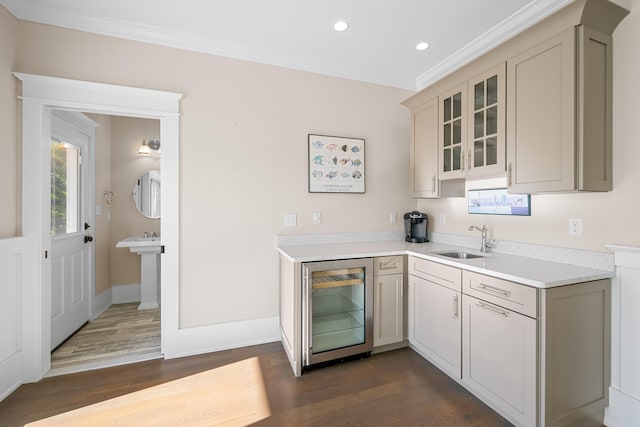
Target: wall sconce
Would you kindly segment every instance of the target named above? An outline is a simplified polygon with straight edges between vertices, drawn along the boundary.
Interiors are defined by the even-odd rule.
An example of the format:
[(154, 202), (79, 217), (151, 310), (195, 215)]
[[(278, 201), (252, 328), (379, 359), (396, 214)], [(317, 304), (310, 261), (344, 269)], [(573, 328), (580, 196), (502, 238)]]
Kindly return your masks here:
[(161, 154), (160, 147), (160, 139), (156, 137), (153, 137), (144, 139), (143, 140), (142, 144), (139, 149), (138, 154), (141, 155), (147, 156), (151, 154), (151, 150), (155, 150), (158, 151), (158, 154)]

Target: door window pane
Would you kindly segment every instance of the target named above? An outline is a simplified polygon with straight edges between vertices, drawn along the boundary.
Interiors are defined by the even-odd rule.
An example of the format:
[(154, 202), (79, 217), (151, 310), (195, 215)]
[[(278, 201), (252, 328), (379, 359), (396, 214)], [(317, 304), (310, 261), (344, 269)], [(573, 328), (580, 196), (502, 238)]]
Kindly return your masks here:
[(487, 165), (493, 165), (498, 163), (497, 160), (498, 151), (497, 144), (497, 139), (495, 136), (487, 138), (486, 143), (486, 153), (487, 159), (486, 161)]
[(497, 74), (488, 79), (487, 80), (487, 101), (486, 105), (489, 106), (493, 104), (497, 103), (497, 99), (498, 95)]
[(485, 106), (484, 97), (484, 81), (482, 81), (474, 86), (474, 110), (476, 111), (484, 107)]
[(451, 120), (451, 98), (446, 98), (443, 103), (444, 115), (444, 121), (447, 122)]
[(56, 236), (78, 232), (80, 220), (80, 183), (79, 179), (80, 161), (80, 153), (79, 148), (71, 144), (57, 140), (52, 140), (51, 145), (51, 236)]
[(474, 138), (479, 138), (483, 136), (484, 136), (484, 111), (479, 111), (474, 114)]
[(455, 144), (460, 144), (462, 141), (462, 132), (461, 128), (462, 124), (461, 118), (453, 122), (453, 134), (452, 143)]
[(457, 146), (453, 148), (452, 159), (452, 169), (457, 171), (461, 169), (461, 161), (460, 163), (461, 157), (461, 146)]
[(461, 117), (462, 113), (462, 94), (463, 93), (459, 92), (454, 95), (453, 96), (453, 119)]
[(474, 141), (474, 167), (480, 167), (484, 166), (484, 140), (481, 139), (479, 140)]
[(444, 141), (443, 145), (446, 147), (451, 145), (451, 138), (452, 132), (450, 123), (448, 123), (444, 125), (443, 133)]
[(443, 172), (446, 172), (451, 171), (451, 148), (448, 148), (444, 150), (443, 163)]
[(497, 133), (497, 108), (495, 105), (494, 107), (488, 108), (486, 111), (487, 116), (486, 131), (486, 135), (492, 135)]

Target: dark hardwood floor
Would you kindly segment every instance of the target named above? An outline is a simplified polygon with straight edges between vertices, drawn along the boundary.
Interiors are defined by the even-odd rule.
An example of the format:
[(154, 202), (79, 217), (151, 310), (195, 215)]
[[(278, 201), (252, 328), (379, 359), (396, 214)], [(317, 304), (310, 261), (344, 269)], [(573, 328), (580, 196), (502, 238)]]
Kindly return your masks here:
[(37, 383), (23, 385), (0, 403), (0, 425), (13, 427), (140, 390), (252, 357), (259, 358), (271, 416), (253, 425), (260, 426), (511, 426), (508, 422), (443, 373), (408, 348), (383, 353), (362, 359), (311, 370), (299, 378), (294, 378), (280, 342), (170, 360), (155, 360), (79, 373), (46, 378)]

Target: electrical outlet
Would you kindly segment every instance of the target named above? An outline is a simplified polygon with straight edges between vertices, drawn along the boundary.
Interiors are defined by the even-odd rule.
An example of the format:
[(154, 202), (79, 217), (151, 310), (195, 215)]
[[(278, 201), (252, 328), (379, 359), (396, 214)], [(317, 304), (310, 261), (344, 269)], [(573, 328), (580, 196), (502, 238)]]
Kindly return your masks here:
[(580, 218), (570, 218), (569, 221), (569, 235), (580, 236), (582, 235), (582, 219)]
[(296, 226), (297, 224), (297, 215), (295, 214), (285, 214), (284, 217), (284, 226)]
[(393, 212), (389, 214), (389, 223), (392, 224), (396, 224), (397, 222), (397, 213), (395, 212)]
[(313, 215), (313, 224), (321, 224), (322, 220), (321, 216), (321, 212), (314, 212)]
[(443, 225), (446, 224), (446, 214), (440, 214), (438, 217), (438, 223), (439, 225)]

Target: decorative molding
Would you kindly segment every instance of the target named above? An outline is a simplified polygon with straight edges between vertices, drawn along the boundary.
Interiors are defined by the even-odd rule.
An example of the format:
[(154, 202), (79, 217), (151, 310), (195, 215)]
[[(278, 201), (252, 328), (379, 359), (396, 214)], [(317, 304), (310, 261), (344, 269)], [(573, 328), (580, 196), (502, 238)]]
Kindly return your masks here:
[(371, 83), (414, 90), (420, 90), (447, 75), (497, 46), (568, 4), (572, 0), (541, 0), (533, 1), (527, 6), (498, 24), (438, 64), (417, 77), (415, 87), (400, 84), (396, 81), (380, 81), (366, 80), (358, 77), (325, 72), (307, 63), (302, 63), (300, 58), (279, 54), (271, 50), (267, 52), (263, 49), (258, 50), (189, 33), (112, 18), (94, 18), (86, 15), (64, 11), (58, 7), (38, 3), (15, 0), (0, 0), (9, 11), (19, 19), (87, 32), (187, 50), (312, 72), (317, 72), (355, 80), (364, 80)]
[(112, 304), (118, 304), (127, 303), (140, 302), (141, 298), (141, 286), (138, 282), (134, 284), (118, 285), (114, 285), (111, 287), (112, 293)]
[(610, 403), (605, 412), (605, 422), (607, 426), (616, 427), (628, 427), (635, 426), (634, 421), (640, 419), (640, 368), (637, 362), (640, 355), (640, 338), (638, 337), (637, 326), (640, 322), (638, 307), (640, 303), (640, 247), (636, 247), (617, 245), (605, 245), (615, 252), (616, 276), (612, 279), (611, 288), (611, 370)]
[(169, 348), (179, 345), (176, 341), (179, 331), (179, 103), (182, 94), (19, 73), (13, 74), (22, 81), (22, 173), (23, 231), (25, 238), (24, 264), (31, 267), (24, 269), (24, 285), (22, 289), (22, 323), (16, 327), (21, 328), (22, 346), (22, 382), (39, 381), (50, 368), (50, 348), (51, 270), (50, 261), (42, 258), (41, 254), (50, 249), (50, 231), (47, 223), (49, 191), (47, 181), (42, 176), (49, 155), (51, 109), (59, 109), (155, 119), (160, 121), (160, 137), (163, 142), (163, 155), (161, 159), (161, 168), (163, 172), (162, 201), (162, 242), (167, 249), (163, 255), (162, 268), (162, 319), (162, 346)]
[(164, 352), (164, 356), (168, 359), (225, 350), (266, 343), (280, 341), (279, 316), (218, 324), (189, 328), (183, 328), (179, 330), (176, 339), (176, 345)]
[(2, 326), (2, 338), (0, 342), (0, 402), (22, 384), (21, 376), (23, 363), (22, 338), (21, 324), (23, 317), (22, 305), (25, 274), (28, 268), (24, 261), (25, 255), (26, 239), (21, 237), (0, 239), (0, 271), (2, 275), (2, 284), (0, 288), (0, 322)]
[(421, 90), (467, 64), (496, 47), (567, 5), (572, 0), (542, 0), (532, 2), (527, 6), (498, 24), (438, 64), (417, 77), (416, 81), (417, 91)]

